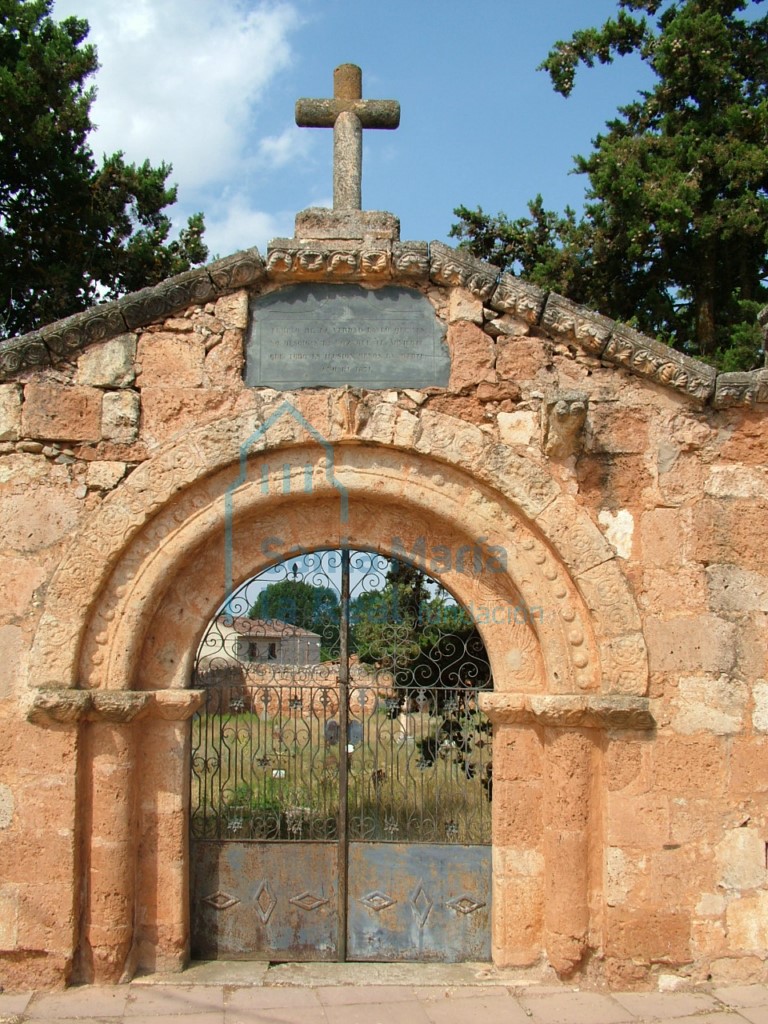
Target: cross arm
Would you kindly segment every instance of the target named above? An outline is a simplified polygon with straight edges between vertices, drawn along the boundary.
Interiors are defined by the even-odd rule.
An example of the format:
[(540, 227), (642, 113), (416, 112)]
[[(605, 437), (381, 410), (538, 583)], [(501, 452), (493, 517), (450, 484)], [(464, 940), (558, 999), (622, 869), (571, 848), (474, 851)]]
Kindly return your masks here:
[(399, 127), (400, 115), (400, 103), (392, 100), (360, 100), (356, 101), (329, 99), (304, 99), (297, 100), (295, 109), (296, 124), (301, 127), (322, 127), (333, 128), (340, 113), (350, 111), (357, 116), (363, 128), (395, 129)]

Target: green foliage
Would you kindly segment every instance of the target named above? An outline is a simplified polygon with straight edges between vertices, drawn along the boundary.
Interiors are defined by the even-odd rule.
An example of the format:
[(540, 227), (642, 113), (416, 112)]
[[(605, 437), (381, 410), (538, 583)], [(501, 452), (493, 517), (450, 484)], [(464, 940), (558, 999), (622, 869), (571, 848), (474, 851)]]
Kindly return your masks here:
[(570, 95), (578, 66), (611, 63), (616, 56), (637, 52), (656, 76), (654, 87), (623, 108), (594, 141), (590, 155), (575, 157), (576, 170), (589, 178), (584, 214), (578, 221), (570, 209), (562, 217), (544, 209), (540, 196), (529, 205), (530, 217), (511, 220), (460, 207), (455, 211), (460, 220), (450, 231), (481, 258), (490, 258), (503, 267), (656, 336), (679, 349), (729, 369), (750, 369), (761, 360), (760, 332), (756, 326), (756, 311), (768, 301), (768, 18), (751, 17), (759, 0), (619, 0), (619, 14), (601, 27), (576, 32), (570, 40), (557, 43), (541, 66), (549, 72), (555, 90)]
[(104, 157), (99, 167), (87, 142), (94, 91), (86, 84), (98, 67), (95, 48), (86, 42), (88, 22), (74, 17), (56, 23), (50, 16), (54, 0), (0, 0), (0, 338), (22, 333), (106, 299), (156, 282), (207, 260), (202, 214), (191, 217), (177, 239), (169, 241), (171, 222), (164, 210), (176, 200), (176, 187), (167, 185), (170, 165), (127, 164), (121, 152)]

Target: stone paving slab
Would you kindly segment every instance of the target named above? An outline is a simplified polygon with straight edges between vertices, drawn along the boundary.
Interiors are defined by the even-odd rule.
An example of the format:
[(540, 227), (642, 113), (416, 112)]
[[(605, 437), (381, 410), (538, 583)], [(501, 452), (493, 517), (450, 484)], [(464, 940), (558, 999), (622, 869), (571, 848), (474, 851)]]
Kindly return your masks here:
[[(63, 992), (0, 994), (0, 1024), (180, 1024), (189, 1020), (190, 1024), (465, 1024), (476, 1019), (486, 1024), (703, 1024), (768, 1024), (768, 986), (726, 986), (695, 992), (664, 992), (600, 993), (549, 984), (528, 984), (513, 973), (481, 971), (467, 965), (287, 965), (295, 970), (285, 971), (265, 965), (218, 964), (197, 966), (179, 975), (137, 979), (129, 985), (113, 987), (76, 987)], [(187, 983), (191, 976), (201, 979), (194, 984)]]
[(614, 994), (613, 998), (624, 1007), (642, 1020), (663, 1017), (667, 1020), (690, 1016), (707, 1010), (722, 1009), (716, 999), (704, 993), (689, 993), (675, 992), (671, 993), (638, 992)]
[(624, 1024), (638, 1019), (634, 1013), (623, 1006), (610, 996), (592, 992), (566, 991), (562, 993), (538, 996), (533, 989), (520, 998), (520, 1002), (524, 1009), (530, 1012), (530, 1018), (537, 1024)]
[(714, 987), (711, 994), (726, 1005), (741, 1007), (768, 1006), (768, 985), (744, 985), (738, 986)]
[(768, 1006), (763, 1005), (755, 1007), (744, 1007), (739, 1010), (739, 1014), (751, 1024), (768, 1024)]

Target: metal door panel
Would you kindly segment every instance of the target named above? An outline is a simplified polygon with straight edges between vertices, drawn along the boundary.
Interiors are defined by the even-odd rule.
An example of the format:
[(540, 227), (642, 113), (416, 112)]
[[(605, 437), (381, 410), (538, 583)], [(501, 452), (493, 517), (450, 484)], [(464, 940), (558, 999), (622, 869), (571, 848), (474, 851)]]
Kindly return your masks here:
[(336, 960), (338, 951), (338, 916), (336, 870), (337, 843), (283, 843), (194, 841), (192, 851), (192, 913), (193, 957), (200, 959), (311, 960)]
[(348, 915), (347, 959), (355, 961), (434, 961), (453, 962), (490, 959), (491, 847), (423, 844), (353, 843), (349, 845), (348, 884), (349, 901)]

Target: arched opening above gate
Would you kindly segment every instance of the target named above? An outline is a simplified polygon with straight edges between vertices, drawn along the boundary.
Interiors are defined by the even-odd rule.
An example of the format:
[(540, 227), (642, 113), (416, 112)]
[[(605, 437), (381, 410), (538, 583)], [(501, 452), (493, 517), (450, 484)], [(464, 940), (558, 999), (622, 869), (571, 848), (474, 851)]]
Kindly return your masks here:
[(193, 722), (190, 820), (192, 860), (191, 910), (193, 955), (204, 958), (402, 960), (473, 960), (490, 958), (491, 866), (492, 726), (479, 707), (479, 691), (492, 688), (490, 662), (471, 616), (444, 587), (416, 566), (374, 552), (344, 549), (313, 551), (266, 568), (228, 596), (210, 622), (197, 651), (192, 686), (205, 692), (205, 703)]

